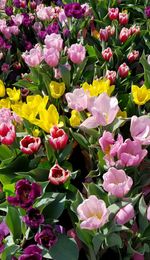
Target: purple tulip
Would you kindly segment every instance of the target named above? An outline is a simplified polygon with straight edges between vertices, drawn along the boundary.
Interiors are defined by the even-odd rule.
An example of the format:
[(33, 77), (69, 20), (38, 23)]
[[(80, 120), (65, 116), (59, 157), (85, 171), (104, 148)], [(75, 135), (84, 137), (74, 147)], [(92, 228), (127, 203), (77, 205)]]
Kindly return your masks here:
[(70, 4), (66, 4), (64, 7), (64, 11), (66, 16), (69, 17), (73, 17), (79, 19), (83, 17), (84, 16), (85, 8), (82, 8), (80, 4), (81, 3), (68, 3)]
[(26, 224), (28, 226), (33, 229), (35, 229), (39, 227), (39, 225), (43, 223), (44, 221), (44, 217), (40, 212), (38, 209), (32, 208), (27, 211), (27, 215), (22, 218), (22, 219)]
[(24, 254), (20, 256), (18, 260), (32, 260), (30, 259), (35, 260), (42, 260), (42, 251), (38, 246), (34, 245), (32, 245), (28, 246), (28, 247), (24, 249), (23, 253)]
[(55, 22), (51, 24), (46, 28), (46, 32), (49, 34), (56, 33), (56, 35), (59, 31), (59, 26), (57, 22)]
[(0, 224), (0, 253), (2, 253), (4, 249), (5, 245), (3, 244), (3, 240), (10, 232), (8, 228), (8, 227), (4, 221)]
[(5, 7), (5, 13), (9, 16), (13, 15), (13, 7), (9, 6), (10, 7)]
[(43, 225), (42, 231), (41, 231), (37, 233), (36, 232), (35, 238), (34, 236), (36, 242), (40, 245), (42, 245), (47, 248), (51, 248), (57, 241), (57, 238), (53, 230), (51, 225)]
[(15, 190), (16, 196), (12, 197), (13, 196), (10, 196), (7, 198), (8, 202), (12, 205), (21, 207), (22, 208), (26, 209), (30, 208), (33, 204), (36, 198), (42, 195), (42, 189), (40, 185), (34, 182), (35, 183), (31, 183), (30, 181), (23, 179), (24, 180), (20, 180), (16, 183)]
[(148, 17), (146, 18), (150, 18), (150, 6), (147, 6), (144, 11), (146, 16)]

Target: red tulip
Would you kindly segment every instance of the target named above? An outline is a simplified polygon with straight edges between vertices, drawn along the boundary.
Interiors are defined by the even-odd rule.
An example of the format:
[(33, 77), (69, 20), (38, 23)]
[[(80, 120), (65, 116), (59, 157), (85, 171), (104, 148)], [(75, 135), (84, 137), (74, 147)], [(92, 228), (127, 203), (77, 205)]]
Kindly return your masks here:
[(111, 71), (107, 70), (106, 73), (105, 77), (110, 80), (110, 84), (113, 85), (115, 83), (116, 79), (116, 71)]
[(37, 152), (39, 150), (41, 143), (41, 139), (39, 137), (35, 137), (28, 135), (24, 137), (20, 142), (20, 149), (23, 153), (27, 154), (31, 154), (30, 155)]
[(127, 63), (124, 63), (120, 65), (118, 69), (118, 73), (121, 78), (123, 78), (127, 77), (129, 72), (129, 67), (125, 64)]
[(103, 41), (108, 41), (109, 34), (107, 29), (100, 29), (100, 33), (99, 31), (100, 35), (100, 40)]
[(129, 17), (128, 19), (128, 14), (124, 12), (125, 13), (119, 13), (119, 23), (122, 25), (126, 25), (128, 23)]
[(118, 19), (119, 11), (119, 9), (117, 8), (109, 8), (108, 11), (108, 15), (110, 20), (113, 20)]
[(124, 43), (129, 37), (130, 35), (130, 30), (127, 28), (123, 27), (121, 31), (119, 36), (119, 40)]
[(106, 48), (106, 49), (102, 51), (102, 56), (104, 60), (109, 61), (110, 61), (111, 57), (112, 59), (113, 54), (111, 48), (107, 47), (109, 48)]
[(50, 130), (50, 134), (49, 141), (50, 145), (54, 148), (53, 149), (57, 150), (61, 150), (64, 149), (64, 148), (66, 145), (68, 141), (68, 136), (64, 130), (62, 129), (60, 129), (56, 126), (55, 126)]
[(14, 141), (16, 137), (16, 134), (14, 125), (10, 123), (8, 124), (9, 123), (5, 124), (7, 123), (1, 123), (0, 126), (0, 142), (3, 144), (7, 145), (11, 145)]
[(69, 171), (62, 168), (56, 163), (50, 170), (48, 180), (49, 178), (50, 183), (55, 184), (53, 185), (58, 185), (62, 184), (66, 182), (70, 175), (70, 172)]

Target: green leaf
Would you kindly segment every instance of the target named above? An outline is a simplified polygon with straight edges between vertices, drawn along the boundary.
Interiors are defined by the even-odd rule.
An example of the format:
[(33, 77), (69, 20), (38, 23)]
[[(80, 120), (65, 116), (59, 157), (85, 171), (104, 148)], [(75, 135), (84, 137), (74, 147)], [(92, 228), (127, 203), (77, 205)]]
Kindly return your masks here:
[(91, 183), (87, 185), (89, 197), (91, 195), (95, 195), (100, 199), (106, 200), (107, 199), (107, 195), (105, 191), (104, 193), (104, 191), (101, 187), (94, 183)]
[(122, 241), (119, 235), (114, 233), (113, 234), (109, 234), (109, 236), (107, 238), (107, 243), (109, 247), (118, 246), (116, 247), (122, 248), (123, 244), (122, 245)]
[(16, 239), (20, 239), (22, 234), (21, 229), (21, 222), (19, 212), (17, 208), (10, 206), (8, 206), (8, 209), (6, 217), (6, 223), (8, 226), (13, 236), (14, 241), (14, 243)]
[(149, 225), (146, 214), (147, 212), (147, 207), (144, 199), (143, 196), (142, 196), (139, 202), (139, 225), (141, 233), (143, 233)]
[(149, 87), (150, 89), (150, 65), (148, 63), (145, 55), (143, 51), (143, 53), (141, 57), (139, 62), (141, 63), (144, 69), (144, 81), (145, 79), (144, 83), (148, 89)]
[(14, 244), (10, 246), (7, 245), (1, 256), (1, 260), (11, 260), (12, 259), (12, 255), (13, 257), (15, 253), (19, 248), (19, 246)]
[(127, 205), (128, 204), (130, 203), (128, 202), (122, 202), (124, 201), (113, 204), (112, 205), (108, 207), (108, 211), (110, 212), (109, 216), (109, 220), (112, 220), (120, 209), (121, 208)]
[(83, 201), (84, 200), (82, 195), (78, 190), (76, 196), (75, 202), (74, 200), (71, 205), (71, 210), (76, 213), (78, 212), (76, 211), (79, 204), (81, 204)]
[(75, 132), (74, 132), (71, 130), (70, 130), (73, 137), (79, 144), (80, 146), (81, 144), (81, 148), (82, 147), (87, 150), (88, 150), (88, 148), (89, 144), (87, 140), (82, 134)]
[(6, 196), (9, 196), (14, 194), (15, 188), (15, 183), (11, 183), (13, 184), (6, 184), (3, 186), (3, 190), (6, 194)]
[(59, 66), (60, 72), (61, 70), (62, 79), (65, 84), (65, 85), (67, 88), (68, 90), (70, 86), (70, 79), (71, 81), (70, 76), (70, 72), (65, 66), (60, 64)]
[(1, 144), (0, 147), (0, 160), (2, 161), (9, 158), (13, 156), (13, 155), (12, 151), (8, 148), (8, 146)]
[(50, 254), (54, 260), (78, 260), (79, 252), (78, 253), (78, 248), (74, 240), (71, 239), (64, 235), (60, 235), (58, 238), (58, 242), (50, 249)]
[(103, 234), (99, 233), (100, 234), (96, 234), (93, 239), (92, 241), (93, 243), (95, 254), (97, 254), (99, 250), (101, 245), (105, 239), (105, 236)]
[(59, 155), (58, 161), (61, 162), (67, 159), (67, 158), (71, 153), (73, 149), (73, 142), (70, 142), (65, 148)]
[(89, 230), (83, 229), (80, 228), (79, 223), (76, 228), (76, 231), (77, 235), (81, 241), (85, 243), (88, 247), (92, 245), (92, 240), (94, 236), (94, 235), (93, 231)]

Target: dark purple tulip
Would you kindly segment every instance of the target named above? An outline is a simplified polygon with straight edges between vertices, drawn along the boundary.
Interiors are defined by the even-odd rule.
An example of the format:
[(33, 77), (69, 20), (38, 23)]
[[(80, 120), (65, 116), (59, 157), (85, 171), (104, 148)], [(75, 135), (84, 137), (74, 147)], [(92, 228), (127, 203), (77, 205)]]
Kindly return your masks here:
[(0, 38), (0, 45), (2, 49), (4, 47), (4, 43), (5, 43), (3, 38), (2, 37), (1, 35)]
[(3, 48), (8, 50), (9, 48), (10, 50), (11, 46), (8, 42), (4, 42)]
[(30, 181), (23, 179), (24, 180), (20, 180), (16, 183), (15, 190), (16, 196), (12, 197), (13, 196), (10, 196), (7, 198), (8, 202), (12, 205), (21, 207), (22, 208), (26, 209), (30, 208), (33, 204), (36, 198), (42, 195), (42, 189), (40, 185), (34, 182), (35, 183), (31, 183)]
[(46, 32), (49, 34), (56, 33), (56, 35), (59, 31), (59, 26), (57, 22), (55, 22), (53, 23), (46, 28)]
[(28, 27), (32, 25), (32, 21), (27, 13), (23, 13), (22, 16), (23, 14), (23, 19), (22, 24), (26, 27)]
[(4, 221), (0, 224), (0, 253), (2, 253), (5, 247), (5, 245), (3, 243), (4, 238), (11, 232), (9, 231), (8, 227)]
[(34, 245), (32, 245), (28, 246), (28, 247), (24, 249), (22, 257), (21, 255), (18, 260), (42, 260), (42, 251), (38, 246)]
[(43, 30), (42, 29), (39, 33), (38, 31), (38, 37), (42, 40), (44, 40), (47, 34), (47, 32)]
[(52, 1), (56, 4), (54, 5), (60, 6), (64, 6), (64, 5), (62, 1), (63, 0), (54, 0)]
[(32, 208), (27, 211), (27, 215), (22, 218), (23, 220), (26, 224), (28, 226), (33, 229), (35, 229), (39, 227), (39, 225), (43, 223), (44, 221), (44, 217), (40, 212), (38, 209)]
[(24, 44), (25, 50), (30, 51), (32, 48), (33, 47), (31, 42), (29, 41), (25, 41)]
[(9, 16), (13, 15), (13, 7), (9, 6), (10, 7), (5, 7), (5, 13)]
[(66, 28), (64, 29), (63, 30), (63, 36), (67, 38), (68, 38), (70, 34), (70, 30)]
[(51, 226), (52, 225), (43, 225), (42, 231), (41, 231), (37, 233), (36, 234), (34, 238), (35, 238), (35, 240), (38, 244), (43, 246), (47, 248), (51, 248), (57, 241), (57, 238)]
[(78, 19), (82, 18), (85, 12), (85, 9), (81, 7), (80, 3), (68, 3), (70, 4), (66, 4), (64, 7), (64, 11), (67, 17), (73, 17)]
[(149, 18), (150, 18), (150, 6), (147, 6), (144, 11), (146, 16)]
[(20, 0), (13, 0), (13, 3), (15, 7), (20, 8)]

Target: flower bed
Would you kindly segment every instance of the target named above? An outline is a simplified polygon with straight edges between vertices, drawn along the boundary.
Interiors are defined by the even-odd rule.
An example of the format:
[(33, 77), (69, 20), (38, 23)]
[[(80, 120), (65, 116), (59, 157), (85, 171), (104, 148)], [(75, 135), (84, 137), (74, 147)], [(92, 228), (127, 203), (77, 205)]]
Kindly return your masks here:
[(150, 56), (150, 7), (148, 1), (138, 0), (97, 0), (82, 1), (75, 2), (56, 0), (50, 1), (30, 0), (0, 0), (0, 192), (0, 259), (5, 260), (11, 259), (25, 260), (39, 260), (43, 259), (66, 260), (91, 259), (89, 260), (109, 259), (138, 260), (150, 258), (150, 176), (149, 172), (150, 166)]

